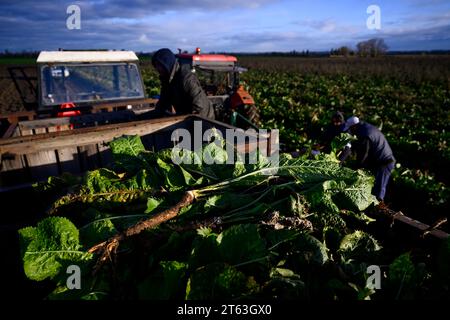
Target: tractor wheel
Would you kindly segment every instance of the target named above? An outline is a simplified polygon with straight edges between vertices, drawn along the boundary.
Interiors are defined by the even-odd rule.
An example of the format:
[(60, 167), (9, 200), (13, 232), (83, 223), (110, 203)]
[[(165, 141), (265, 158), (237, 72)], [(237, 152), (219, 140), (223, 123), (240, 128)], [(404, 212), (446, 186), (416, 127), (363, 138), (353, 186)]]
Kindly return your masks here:
[[(258, 127), (260, 124), (260, 114), (259, 110), (255, 105), (251, 104), (252, 105), (240, 105), (237, 109), (236, 111), (246, 118), (249, 121)], [(237, 126), (241, 128), (247, 129), (251, 127), (247, 122), (240, 118), (238, 118), (237, 121)]]

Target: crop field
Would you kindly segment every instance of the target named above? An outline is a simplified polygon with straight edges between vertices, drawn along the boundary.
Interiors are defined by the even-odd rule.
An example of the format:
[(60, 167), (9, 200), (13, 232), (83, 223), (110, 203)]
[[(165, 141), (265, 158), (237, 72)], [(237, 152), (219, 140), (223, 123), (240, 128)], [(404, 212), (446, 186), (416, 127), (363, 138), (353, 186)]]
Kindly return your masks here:
[[(381, 128), (393, 149), (397, 164), (388, 192), (387, 201), (394, 208), (427, 223), (432, 223), (441, 217), (449, 217), (450, 179), (450, 68), (450, 56), (399, 56), (368, 59), (348, 58), (244, 57), (239, 58), (240, 64), (250, 70), (241, 76), (261, 112), (262, 128), (276, 128), (280, 130), (280, 140), (287, 152), (310, 148), (317, 142), (335, 111), (342, 111), (346, 117), (355, 115)], [(159, 93), (159, 82), (150, 64), (144, 64), (144, 78), (148, 94), (154, 95)]]
[[(272, 175), (266, 158), (259, 155), (255, 164), (245, 164), (237, 159), (232, 164), (172, 163), (170, 149), (155, 152), (146, 150), (138, 136), (123, 137), (110, 142), (113, 159), (111, 166), (87, 172), (82, 177), (65, 174), (34, 185), (39, 206), (47, 208), (47, 216), (19, 230), (20, 256), (27, 282), (40, 296), (52, 299), (182, 299), (197, 300), (220, 299), (298, 299), (313, 301), (448, 299), (450, 283), (450, 240), (434, 241), (427, 237), (414, 237), (400, 229), (390, 230), (393, 220), (377, 218), (377, 200), (370, 194), (375, 179), (367, 172), (339, 165), (335, 153), (350, 140), (344, 135), (334, 141), (331, 153), (312, 156), (310, 151), (320, 139), (334, 112), (340, 110), (347, 116), (355, 115), (381, 128), (392, 147), (397, 163), (385, 199), (389, 208), (431, 225), (439, 219), (449, 218), (450, 178), (450, 56), (383, 57), (374, 59), (259, 57), (239, 56), (240, 64), (249, 69), (241, 78), (261, 112), (261, 128), (279, 129), (282, 151), (277, 172)], [(159, 79), (148, 60), (141, 63), (143, 77), (148, 96), (159, 94)], [(67, 288), (67, 268), (70, 264), (81, 267), (81, 291)], [(204, 144), (201, 154), (213, 154), (224, 162), (228, 156), (222, 145)], [(368, 287), (369, 265), (381, 268), (381, 284)], [(197, 153), (185, 151), (180, 155), (186, 159), (196, 159)], [(439, 228), (450, 231), (448, 223)], [(301, 156), (291, 157), (294, 150)]]

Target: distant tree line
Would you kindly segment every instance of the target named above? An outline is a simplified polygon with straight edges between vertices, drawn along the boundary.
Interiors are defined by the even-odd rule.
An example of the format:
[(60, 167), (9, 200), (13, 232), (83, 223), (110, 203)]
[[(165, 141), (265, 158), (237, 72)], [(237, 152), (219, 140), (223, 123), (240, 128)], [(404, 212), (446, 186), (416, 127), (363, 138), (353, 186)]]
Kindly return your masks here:
[(356, 55), (362, 57), (374, 57), (381, 56), (387, 53), (388, 47), (385, 42), (383, 38), (375, 38), (365, 41), (358, 42), (356, 46), (356, 51), (346, 46), (343, 46), (339, 48), (330, 50), (330, 56), (354, 56)]
[[(356, 44), (356, 48), (352, 48), (348, 46), (343, 46), (338, 48), (334, 48), (328, 51), (293, 50), (285, 52), (276, 51), (270, 52), (230, 52), (232, 51), (207, 52), (211, 54), (228, 54), (240, 56), (256, 56), (279, 57), (331, 57), (338, 56), (347, 57), (352, 56), (369, 57), (373, 57), (385, 55), (423, 55), (427, 54), (434, 55), (446, 55), (450, 54), (450, 50), (428, 50), (424, 51), (420, 50), (410, 51), (387, 51), (388, 47), (383, 38), (374, 38), (366, 41), (362, 41)], [(0, 52), (0, 57), (20, 57), (37, 58), (39, 51), (11, 51), (6, 49), (6, 50)], [(151, 58), (154, 52), (136, 51), (137, 57), (146, 59)], [(109, 49), (98, 49), (97, 50), (105, 51)]]
[(39, 51), (28, 51), (22, 50), (24, 51), (20, 51), (12, 52), (7, 49), (3, 51), (0, 51), (0, 57), (22, 57), (37, 58), (39, 54)]

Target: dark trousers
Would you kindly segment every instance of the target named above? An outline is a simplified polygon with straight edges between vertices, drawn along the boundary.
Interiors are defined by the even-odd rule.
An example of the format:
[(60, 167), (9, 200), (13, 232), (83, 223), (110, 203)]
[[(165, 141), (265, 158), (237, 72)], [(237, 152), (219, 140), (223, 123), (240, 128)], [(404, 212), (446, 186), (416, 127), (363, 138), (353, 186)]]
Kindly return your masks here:
[(387, 184), (388, 184), (391, 173), (394, 168), (395, 164), (395, 162), (393, 161), (389, 163), (388, 164), (377, 167), (374, 171), (375, 177), (375, 183), (372, 192), (376, 197), (379, 201), (383, 201), (385, 196)]

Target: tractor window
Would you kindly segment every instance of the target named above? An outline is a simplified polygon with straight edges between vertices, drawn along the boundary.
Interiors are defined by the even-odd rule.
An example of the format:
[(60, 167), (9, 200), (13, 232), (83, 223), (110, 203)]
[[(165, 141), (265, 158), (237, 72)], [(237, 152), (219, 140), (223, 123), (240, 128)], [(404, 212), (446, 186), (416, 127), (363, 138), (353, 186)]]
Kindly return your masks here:
[(47, 106), (61, 104), (67, 102), (86, 102), (140, 98), (144, 98), (144, 92), (138, 67), (134, 64), (118, 63), (113, 64), (63, 65), (46, 65), (41, 68), (41, 77), (42, 81), (41, 98), (42, 104)]
[(201, 84), (207, 95), (224, 95), (228, 94), (231, 89), (230, 83), (232, 83), (230, 79), (230, 73), (226, 72), (222, 72), (213, 70), (208, 70), (196, 68), (196, 74)]

